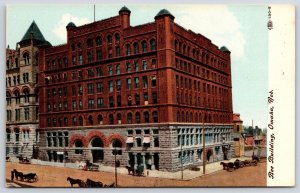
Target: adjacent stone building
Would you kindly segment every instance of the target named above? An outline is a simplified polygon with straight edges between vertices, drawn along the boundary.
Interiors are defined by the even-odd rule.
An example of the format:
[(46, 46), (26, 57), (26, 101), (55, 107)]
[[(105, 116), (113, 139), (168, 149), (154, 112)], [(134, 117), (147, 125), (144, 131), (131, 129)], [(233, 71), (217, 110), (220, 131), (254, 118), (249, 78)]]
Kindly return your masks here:
[(82, 26), (78, 26), (71, 22), (66, 26), (67, 34), (67, 44), (46, 48), (40, 50), (40, 79), (39, 83), (40, 109), (40, 126), (39, 159), (57, 162), (72, 162), (86, 160), (100, 164), (113, 165), (115, 151), (123, 167), (128, 165), (135, 167), (142, 164), (146, 169), (173, 171), (203, 163), (203, 133), (206, 141), (205, 158), (208, 162), (212, 162), (229, 158), (233, 155), (234, 149), (231, 134), (233, 128), (232, 111), (231, 65), (230, 52), (226, 47), (219, 48), (203, 35), (185, 29), (174, 22), (175, 17), (168, 11), (164, 9), (157, 14), (152, 22), (137, 26), (130, 26), (130, 19), (131, 11), (124, 6), (116, 16)]
[(6, 133), (6, 156), (21, 156), (32, 157), (33, 153), (33, 149), (37, 142), (38, 136), (36, 135), (36, 131), (39, 127), (39, 103), (38, 76), (39, 68), (38, 63), (39, 65), (39, 46), (51, 46), (49, 42), (46, 41), (35, 22), (33, 21), (20, 42), (18, 42), (15, 49), (10, 49), (9, 46), (6, 50), (6, 92), (7, 110)]

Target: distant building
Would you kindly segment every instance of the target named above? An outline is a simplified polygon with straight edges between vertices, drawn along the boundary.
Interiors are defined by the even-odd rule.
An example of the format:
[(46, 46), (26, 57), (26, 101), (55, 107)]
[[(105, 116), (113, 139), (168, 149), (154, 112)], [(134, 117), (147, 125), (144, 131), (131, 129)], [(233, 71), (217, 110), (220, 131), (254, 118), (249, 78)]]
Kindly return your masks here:
[(203, 164), (202, 130), (204, 121), (206, 147), (205, 158), (209, 163), (231, 157), (234, 151), (231, 133), (233, 128), (232, 111), (232, 95), (230, 51), (225, 47), (219, 48), (203, 35), (185, 29), (174, 22), (174, 16), (168, 11), (163, 9), (154, 17), (155, 21), (137, 26), (130, 26), (130, 17), (131, 11), (124, 6), (116, 16), (81, 26), (77, 26), (71, 22), (66, 26), (67, 34), (67, 44), (42, 49), (40, 53), (40, 128), (39, 155), (40, 159), (55, 162), (73, 162), (81, 160), (89, 160), (94, 163), (113, 165), (115, 149), (122, 166), (130, 165), (134, 167), (141, 165), (149, 169), (177, 171), (184, 167)]
[(52, 46), (45, 39), (34, 21), (33, 21), (20, 42), (17, 43), (16, 49), (10, 49), (9, 46), (6, 50), (6, 96), (7, 106), (6, 135), (6, 156), (21, 156), (31, 157), (33, 154), (33, 148), (37, 142), (36, 130), (38, 129), (39, 111), (39, 92), (38, 88), (39, 56), (38, 52), (39, 50), (38, 46)]
[(235, 156), (240, 157), (245, 155), (245, 151), (244, 148), (245, 144), (245, 140), (243, 135), (244, 133), (243, 122), (240, 118), (240, 114), (234, 113), (233, 116), (233, 125), (234, 123), (233, 130), (233, 138), (234, 142)]

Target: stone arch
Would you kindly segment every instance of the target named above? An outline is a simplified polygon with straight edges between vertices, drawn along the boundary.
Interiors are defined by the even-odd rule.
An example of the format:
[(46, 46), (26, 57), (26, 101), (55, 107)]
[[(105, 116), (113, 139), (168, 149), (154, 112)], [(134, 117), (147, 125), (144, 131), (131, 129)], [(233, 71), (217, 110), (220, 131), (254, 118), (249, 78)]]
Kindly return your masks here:
[(84, 136), (79, 134), (75, 134), (73, 135), (72, 135), (71, 139), (70, 137), (69, 147), (72, 147), (75, 143), (77, 140), (81, 140), (83, 144), (84, 147), (88, 147), (86, 146), (88, 145), (86, 140)]
[(108, 145), (108, 141), (103, 133), (99, 131), (93, 131), (89, 132), (85, 139), (86, 141), (87, 146), (90, 144), (92, 139), (96, 137), (99, 137), (102, 141), (104, 145), (104, 147), (108, 147), (109, 143)]
[(112, 145), (113, 140), (117, 139), (118, 140), (121, 142), (123, 148), (124, 146), (125, 148), (126, 143), (125, 140), (122, 135), (114, 133), (114, 134), (111, 135), (108, 139), (109, 146), (111, 143)]

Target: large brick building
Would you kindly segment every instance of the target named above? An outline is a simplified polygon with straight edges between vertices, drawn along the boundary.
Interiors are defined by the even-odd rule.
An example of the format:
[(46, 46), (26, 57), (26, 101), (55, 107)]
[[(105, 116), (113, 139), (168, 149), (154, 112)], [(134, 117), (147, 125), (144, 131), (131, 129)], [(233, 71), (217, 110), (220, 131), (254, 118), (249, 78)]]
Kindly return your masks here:
[(37, 141), (36, 131), (39, 126), (39, 114), (38, 116), (39, 109), (38, 98), (39, 100), (38, 88), (39, 56), (38, 52), (40, 47), (51, 46), (49, 42), (46, 41), (35, 22), (33, 21), (24, 35), (20, 42), (18, 42), (15, 49), (10, 49), (9, 46), (6, 50), (6, 90), (7, 110), (6, 133), (6, 155), (10, 157), (23, 155), (21, 156), (31, 157), (33, 154), (33, 148)]
[(203, 128), (205, 128), (206, 154), (207, 161), (211, 162), (230, 157), (234, 151), (230, 134), (233, 127), (232, 120), (232, 100), (230, 51), (224, 46), (220, 49), (207, 38), (190, 30), (185, 29), (174, 22), (174, 16), (168, 11), (163, 9), (154, 17), (155, 21), (137, 26), (130, 26), (130, 9), (123, 7), (116, 16), (78, 27), (71, 22), (66, 26), (68, 43), (40, 50), (40, 80), (39, 84), (40, 108), (40, 134), (39, 153), (40, 159), (49, 161), (72, 162), (83, 160), (89, 160), (95, 163), (113, 165), (113, 148), (117, 148), (118, 157), (122, 166), (129, 165), (135, 166), (143, 164), (146, 168), (173, 171), (193, 165), (202, 165), (202, 140)]

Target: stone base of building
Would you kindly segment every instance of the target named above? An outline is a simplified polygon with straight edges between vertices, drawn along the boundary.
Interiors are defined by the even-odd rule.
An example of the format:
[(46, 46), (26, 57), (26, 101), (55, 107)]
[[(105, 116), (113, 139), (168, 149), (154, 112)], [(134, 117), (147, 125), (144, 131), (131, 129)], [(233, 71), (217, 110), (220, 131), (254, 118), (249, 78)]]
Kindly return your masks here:
[[(172, 124), (157, 124), (147, 125), (143, 124), (137, 125), (119, 125), (90, 127), (70, 128), (60, 128), (59, 130), (50, 128), (41, 129), (40, 135), (39, 152), (39, 159), (46, 161), (61, 162), (84, 162), (88, 161), (95, 164), (114, 166), (115, 160), (119, 161), (121, 167), (129, 166), (134, 168), (141, 167), (150, 170), (173, 171), (178, 171), (182, 168), (188, 168), (202, 165), (203, 158), (209, 163), (215, 162), (234, 157), (234, 145), (231, 139), (232, 125), (216, 125), (205, 124), (204, 126), (199, 124), (186, 124), (174, 123)], [(203, 134), (205, 134), (205, 154), (203, 155)], [(205, 129), (203, 133), (203, 126)]]

